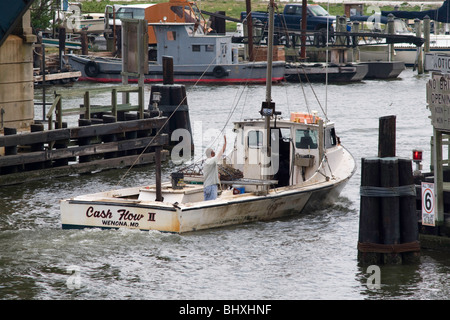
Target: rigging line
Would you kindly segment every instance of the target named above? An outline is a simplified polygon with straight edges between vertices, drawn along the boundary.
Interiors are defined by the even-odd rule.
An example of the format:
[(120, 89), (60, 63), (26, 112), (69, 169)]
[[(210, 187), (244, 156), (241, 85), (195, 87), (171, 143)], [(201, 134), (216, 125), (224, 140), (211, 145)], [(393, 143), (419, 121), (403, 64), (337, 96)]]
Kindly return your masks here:
[[(236, 100), (237, 96), (238, 98), (238, 93), (236, 93), (234, 102), (235, 102), (234, 108), (233, 106), (230, 111), (227, 119), (218, 136), (216, 136), (214, 140), (208, 145), (208, 147), (212, 147), (217, 141), (219, 137), (220, 136), (221, 136), (225, 130), (232, 116), (236, 110), (238, 103), (240, 100), (241, 99), (246, 87), (247, 87), (249, 79), (247, 79), (246, 84), (245, 82), (244, 88), (241, 92), (237, 101), (237, 103)], [(200, 161), (204, 161), (203, 159), (204, 155), (203, 152), (202, 152), (199, 158), (195, 159), (193, 163), (196, 163)]]
[[(328, 118), (327, 113), (323, 108), (317, 95), (312, 85), (311, 81), (309, 81), (309, 79), (306, 73), (304, 72), (306, 78), (308, 83), (309, 83), (311, 91), (312, 91), (320, 108), (322, 111), (328, 123)], [(327, 74), (326, 75), (327, 77)]]
[(309, 83), (310, 88), (313, 93), (315, 98), (327, 121), (328, 121), (328, 118), (326, 113), (323, 108), (317, 95), (307, 74), (306, 74), (304, 66), (300, 65), (300, 68), (296, 67), (297, 71), (297, 74), (302, 87), (303, 94), (305, 98), (306, 103), (308, 112), (310, 112), (309, 106), (307, 101), (306, 99), (306, 95), (304, 90), (303, 85), (301, 78), (299, 69), (301, 69), (302, 70), (307, 82)]
[(285, 88), (286, 96), (285, 94), (286, 98), (286, 103), (288, 111), (289, 116), (291, 112), (290, 109), (290, 102), (288, 96), (288, 86), (284, 86)]
[[(169, 121), (182, 104), (186, 101), (187, 97), (188, 96), (185, 96), (174, 110), (169, 116), (164, 123), (159, 129), (156, 133), (155, 135), (136, 158), (135, 160), (125, 173), (119, 180), (116, 185), (117, 187), (129, 172), (136, 164), (139, 159), (153, 142), (160, 134), (163, 129), (168, 123)], [(201, 79), (202, 79), (206, 72), (209, 68), (214, 62), (217, 58), (217, 55), (211, 62), (194, 84), (193, 87), (196, 87)]]
[[(309, 103), (308, 102), (304, 88), (303, 84), (303, 80), (302, 82), (301, 78), (298, 68), (297, 70), (298, 76), (300, 84), (303, 94), (305, 101), (305, 103), (308, 113), (310, 113)], [(301, 68), (303, 71), (305, 75), (306, 75), (304, 71), (304, 69), (302, 66)]]
[[(251, 71), (250, 75), (246, 80), (244, 86), (243, 84), (243, 89), (240, 94), (236, 93), (234, 103), (235, 101), (235, 105), (232, 108), (227, 119), (218, 136), (216, 136), (214, 140), (208, 145), (208, 147), (212, 147), (217, 141), (217, 140), (221, 134), (222, 135), (238, 106), (239, 102), (241, 99), (245, 91), (245, 89), (248, 89), (249, 81), (253, 72), (254, 68), (253, 64), (251, 67)], [(203, 151), (198, 159), (193, 160), (193, 163), (196, 163), (200, 161), (204, 161), (203, 157), (204, 157)], [(242, 120), (242, 116), (245, 106), (245, 102), (242, 108), (241, 117)], [(245, 100), (246, 103), (247, 98), (247, 94)], [(262, 50), (259, 48), (255, 49), (258, 50)], [(237, 96), (238, 100), (236, 101)]]
[[(219, 135), (223, 133), (236, 110), (241, 99), (243, 94), (244, 94), (246, 88), (248, 88), (249, 81), (251, 77), (254, 70), (254, 65), (252, 65), (250, 69), (250, 75), (246, 80), (244, 86), (243, 84), (243, 89), (239, 95), (237, 91), (233, 102), (234, 106), (235, 107), (232, 107), (230, 111), (227, 119), (224, 125), (221, 130)], [(218, 135), (214, 140), (209, 146), (211, 146), (215, 144), (218, 138)], [(241, 114), (241, 119), (244, 108), (243, 106)], [(257, 48), (256, 51), (261, 50), (260, 48)]]

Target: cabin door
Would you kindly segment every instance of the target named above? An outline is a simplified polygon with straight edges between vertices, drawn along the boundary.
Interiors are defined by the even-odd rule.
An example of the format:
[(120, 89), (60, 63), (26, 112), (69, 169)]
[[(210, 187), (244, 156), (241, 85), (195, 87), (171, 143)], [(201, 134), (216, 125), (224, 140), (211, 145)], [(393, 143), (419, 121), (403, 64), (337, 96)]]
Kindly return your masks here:
[(264, 143), (264, 130), (257, 128), (250, 128), (245, 133), (245, 146), (244, 169), (244, 177), (250, 179), (262, 179), (262, 172), (261, 170), (263, 162), (263, 154), (262, 154)]
[[(267, 152), (265, 147), (266, 131), (265, 129), (257, 128), (248, 128), (245, 133), (245, 148), (244, 177), (251, 179), (273, 179), (281, 176), (280, 173), (280, 164), (285, 160), (289, 161), (289, 153), (290, 148), (288, 143), (283, 142), (280, 129), (271, 129), (271, 156), (267, 158)], [(282, 179), (287, 181), (282, 183), (288, 183), (288, 181), (289, 169), (286, 174), (283, 174)], [(284, 166), (282, 170), (286, 169)]]

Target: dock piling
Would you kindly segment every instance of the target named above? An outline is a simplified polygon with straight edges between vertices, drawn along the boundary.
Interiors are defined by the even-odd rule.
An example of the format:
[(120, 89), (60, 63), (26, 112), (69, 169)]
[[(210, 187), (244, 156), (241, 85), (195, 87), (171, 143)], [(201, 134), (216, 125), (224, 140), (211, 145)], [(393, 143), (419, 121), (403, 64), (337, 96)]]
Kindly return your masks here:
[(396, 151), (396, 115), (389, 115), (391, 116), (386, 116), (379, 118), (379, 128), (378, 151), (378, 157), (382, 158), (387, 157), (395, 157)]
[(361, 194), (358, 246), (358, 260), (363, 264), (399, 264), (409, 262), (415, 262), (419, 256), (420, 247), (418, 239), (418, 227), (415, 201), (416, 193), (412, 172), (412, 160), (396, 157), (395, 152), (395, 116), (388, 116), (379, 118), (379, 138), (378, 157), (362, 158), (361, 175)]

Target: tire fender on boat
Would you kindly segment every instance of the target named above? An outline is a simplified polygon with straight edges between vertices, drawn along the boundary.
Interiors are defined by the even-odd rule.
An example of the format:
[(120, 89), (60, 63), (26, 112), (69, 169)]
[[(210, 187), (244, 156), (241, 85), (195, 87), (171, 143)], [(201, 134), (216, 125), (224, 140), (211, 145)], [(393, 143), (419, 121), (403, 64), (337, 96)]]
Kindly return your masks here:
[(100, 69), (98, 64), (97, 63), (93, 61), (88, 61), (90, 62), (87, 62), (84, 68), (84, 70), (87, 76), (92, 77), (96, 77), (99, 73)]
[(218, 66), (214, 67), (213, 71), (213, 75), (217, 78), (224, 78), (222, 77), (226, 76), (226, 70), (221, 66)]

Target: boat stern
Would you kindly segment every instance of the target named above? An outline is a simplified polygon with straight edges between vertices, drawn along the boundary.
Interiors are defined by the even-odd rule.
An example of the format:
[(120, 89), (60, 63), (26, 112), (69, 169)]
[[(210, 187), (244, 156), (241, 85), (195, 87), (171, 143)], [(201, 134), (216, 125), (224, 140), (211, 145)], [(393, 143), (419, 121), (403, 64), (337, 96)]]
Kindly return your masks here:
[(163, 205), (159, 206), (155, 205), (146, 205), (136, 201), (133, 203), (126, 203), (117, 201), (99, 201), (72, 199), (67, 199), (60, 202), (61, 219), (62, 229), (79, 229), (90, 228), (113, 229), (124, 228), (149, 231), (150, 230), (156, 230), (166, 232), (180, 233), (180, 227), (179, 210), (172, 206)]

